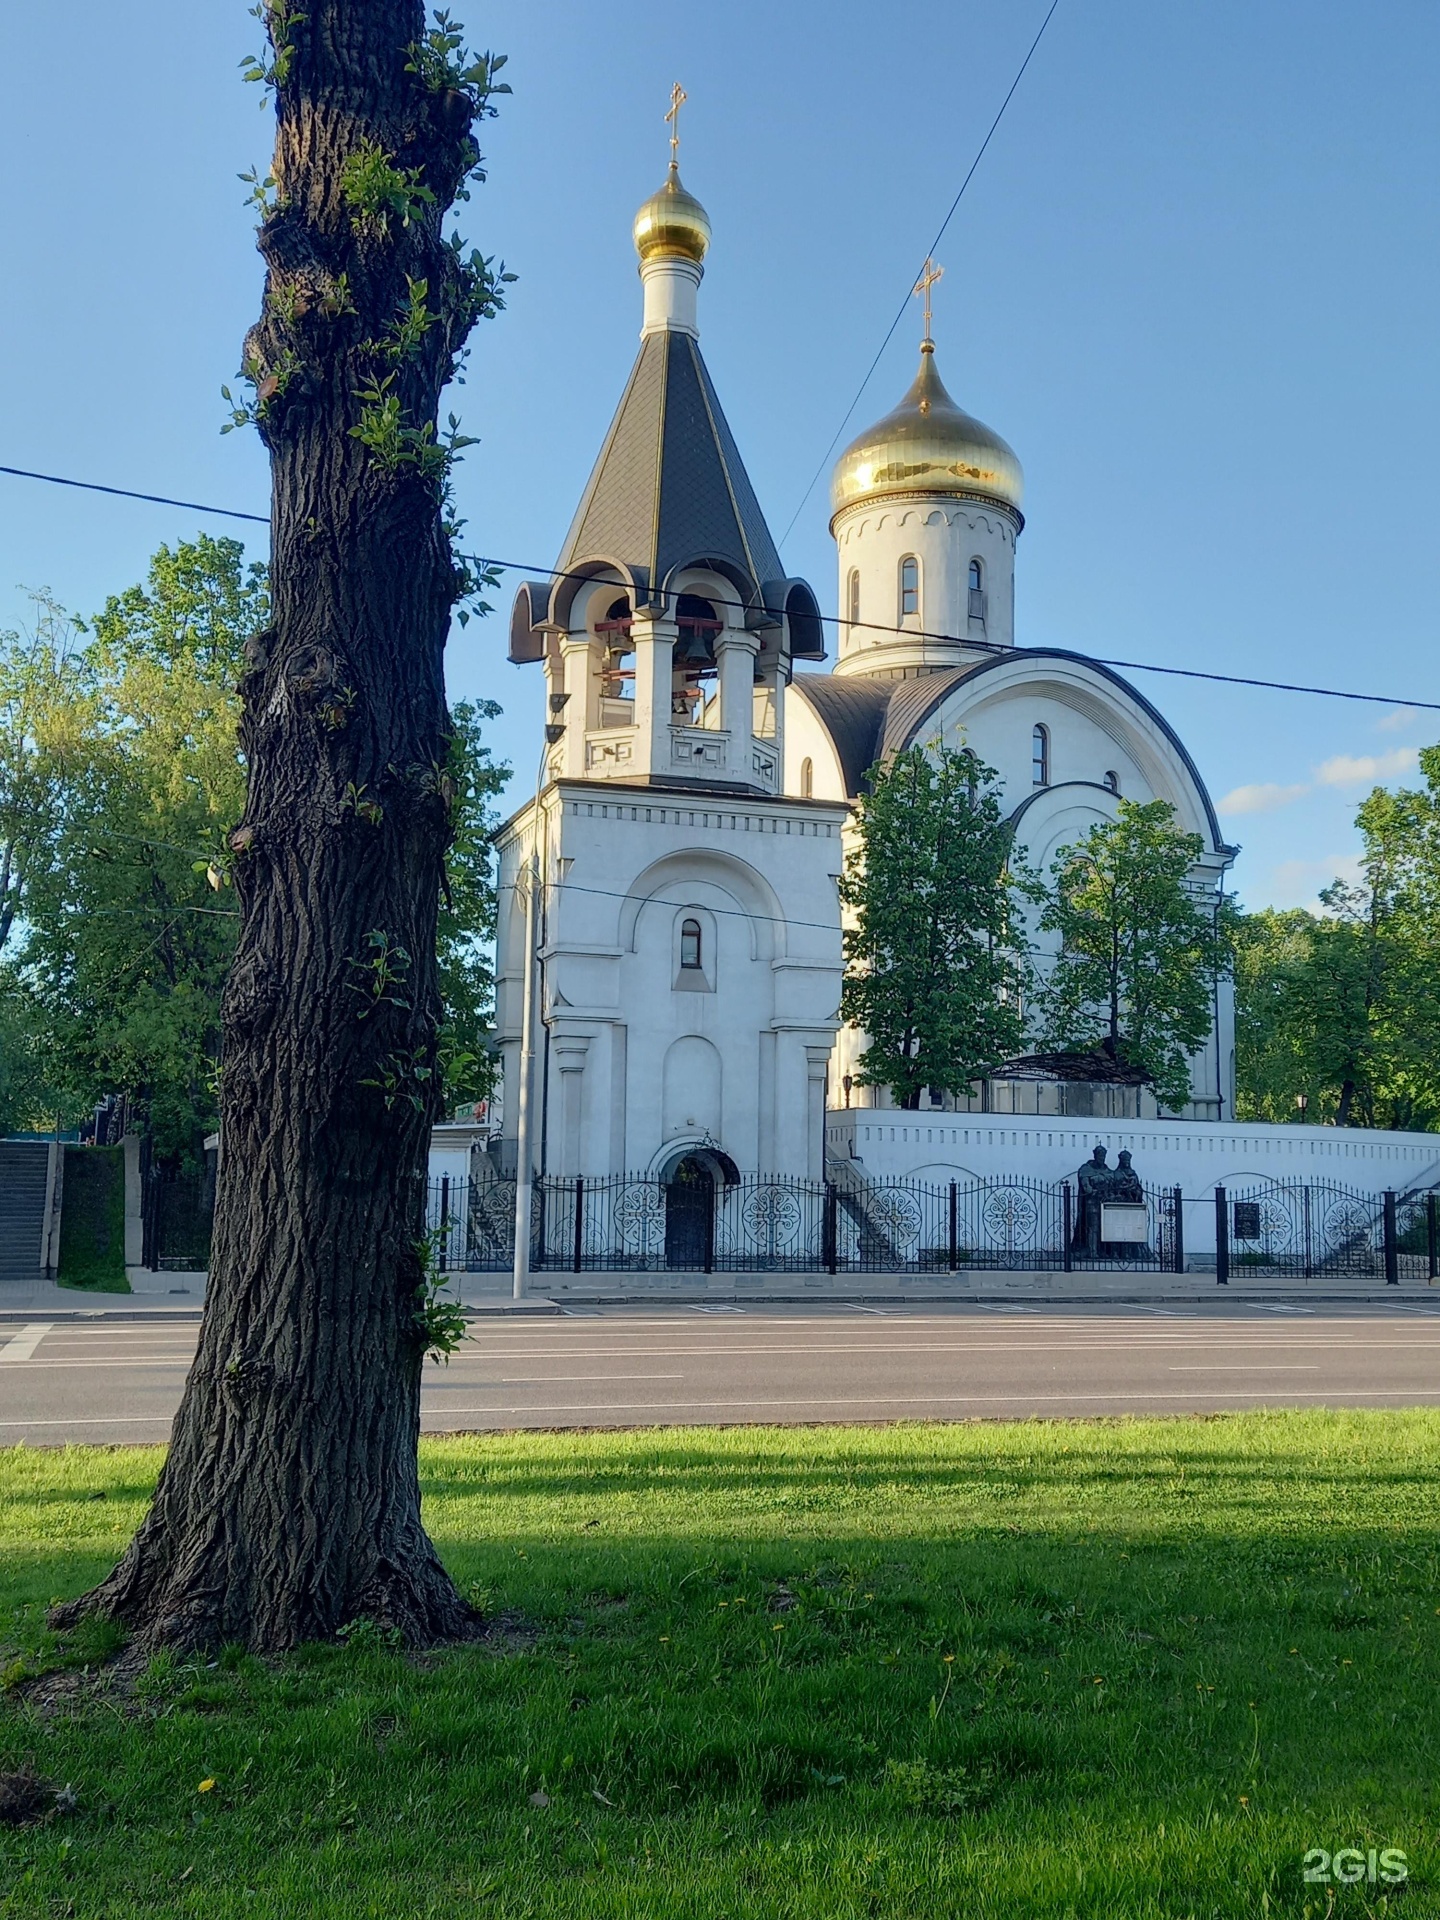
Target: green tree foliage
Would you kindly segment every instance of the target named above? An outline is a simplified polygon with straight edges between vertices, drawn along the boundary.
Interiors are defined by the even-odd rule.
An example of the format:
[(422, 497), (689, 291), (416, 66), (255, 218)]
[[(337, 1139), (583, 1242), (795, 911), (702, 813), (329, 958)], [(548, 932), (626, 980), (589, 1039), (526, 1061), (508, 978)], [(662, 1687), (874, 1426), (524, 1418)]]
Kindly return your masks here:
[(1337, 881), (1321, 895), (1321, 914), (1260, 912), (1243, 918), (1237, 928), (1237, 1106), (1241, 1118), (1422, 1129), (1440, 1125), (1440, 748), (1422, 752), (1423, 790), (1373, 791), (1357, 813), (1363, 848), (1359, 882)]
[[(32, 632), (0, 636), (0, 1131), (74, 1122), (105, 1092), (123, 1089), (135, 1100), (164, 1157), (189, 1152), (216, 1122), (213, 1080), (219, 1044), (219, 995), (234, 950), (236, 917), (226, 836), (243, 812), (247, 771), (236, 738), (245, 641), (269, 618), (266, 573), (236, 541), (203, 537), (158, 551), (144, 583), (112, 598), (87, 628), (41, 596)], [(440, 934), (441, 979), (446, 1015), (441, 1061), (449, 1104), (478, 1099), (490, 1090), (494, 1067), (486, 1043), (494, 987), (490, 937), (495, 911), (490, 802), (509, 775), (483, 744), (482, 725), (500, 710), (483, 701), (455, 706), (448, 769), (454, 832)], [(338, 804), (364, 809), (367, 796), (348, 794)]]
[(1189, 871), (1202, 852), (1201, 837), (1179, 830), (1170, 803), (1120, 801), (1118, 820), (1096, 824), (1082, 842), (1063, 851), (1054, 865), (1040, 923), (1043, 930), (1060, 935), (1060, 950), (1038, 998), (1046, 1043), (1067, 1052), (1103, 1050), (1145, 1072), (1162, 1104), (1176, 1109), (1190, 1100), (1189, 1056), (1212, 1030), (1215, 981), (1230, 968), (1229, 911), (1209, 898), (1197, 899), (1188, 886)]
[(267, 602), (263, 568), (246, 562), (239, 542), (202, 538), (157, 552), (144, 584), (110, 599), (88, 629), (89, 644), (75, 657), (64, 742), (50, 756), (53, 773), (45, 859), (29, 875), (17, 972), (44, 1027), (44, 1049), (50, 1073), (82, 1107), (108, 1089), (126, 1090), (139, 1103), (162, 1154), (185, 1152), (214, 1121), (213, 1060), (218, 1050), (218, 997), (234, 945), (235, 911), (224, 881), (224, 835), (243, 805), (245, 773), (236, 742), (234, 689), (244, 640), (265, 623)]
[(65, 769), (88, 711), (87, 688), (76, 627), (48, 595), (34, 595), (35, 620), (31, 630), (0, 632), (0, 952), (2, 956), (23, 912), (29, 878), (37, 865), (43, 864), (54, 832)]
[(493, 761), (482, 737), (483, 722), (497, 717), (501, 709), (493, 701), (457, 702), (451, 709), (451, 742), (447, 773), (452, 786), (451, 817), (453, 838), (446, 859), (446, 883), (439, 910), (439, 977), (444, 1013), (439, 1052), (448, 1110), (477, 1101), (491, 1093), (496, 1077), (496, 1060), (488, 1045), (494, 990), (493, 941), (497, 902), (492, 836), (497, 817), (490, 803), (509, 779), (510, 766)]
[(960, 1094), (1019, 1049), (1023, 1036), (1022, 1002), (1028, 979), (1028, 947), (1013, 895), (1030, 887), (1029, 877), (1010, 868), (1011, 836), (1003, 815), (994, 772), (971, 751), (913, 747), (876, 767), (855, 812), (857, 836), (839, 891), (854, 920), (844, 935), (846, 967), (841, 1016), (870, 1037), (858, 1076), (863, 1084), (889, 1086), (898, 1104), (914, 1108), (927, 1085)]

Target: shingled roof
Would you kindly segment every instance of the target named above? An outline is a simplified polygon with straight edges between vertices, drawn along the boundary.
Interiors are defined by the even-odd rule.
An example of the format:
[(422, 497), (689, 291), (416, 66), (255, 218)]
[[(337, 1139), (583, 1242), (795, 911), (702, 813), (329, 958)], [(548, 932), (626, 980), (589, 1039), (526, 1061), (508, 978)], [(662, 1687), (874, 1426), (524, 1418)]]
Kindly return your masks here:
[[(662, 593), (681, 568), (707, 563), (733, 581), (737, 597), (753, 608), (765, 606), (790, 616), (791, 651), (801, 658), (824, 658), (823, 636), (812, 593), (802, 583), (788, 580), (695, 338), (671, 328), (646, 335), (557, 562), (557, 576), (586, 571), (601, 562), (620, 566), (645, 590)], [(528, 629), (541, 618), (551, 590), (541, 582), (522, 587), (512, 639), (512, 658), (529, 657)]]
[(744, 572), (756, 589), (783, 576), (780, 560), (697, 344), (689, 333), (668, 330), (646, 336), (558, 561), (562, 570), (589, 558), (608, 555), (645, 570), (658, 587), (678, 568), (704, 558), (725, 559)]

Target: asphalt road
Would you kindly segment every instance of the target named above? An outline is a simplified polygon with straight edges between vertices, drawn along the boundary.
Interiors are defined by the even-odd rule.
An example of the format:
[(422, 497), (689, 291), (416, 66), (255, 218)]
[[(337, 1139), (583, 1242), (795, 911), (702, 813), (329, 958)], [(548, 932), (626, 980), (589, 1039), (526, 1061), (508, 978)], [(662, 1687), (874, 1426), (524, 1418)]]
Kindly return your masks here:
[[(1258, 1406), (1394, 1406), (1440, 1403), (1440, 1300), (1379, 1308), (1228, 1303), (1190, 1308), (976, 1306), (870, 1308), (656, 1307), (571, 1310), (556, 1318), (498, 1318), (480, 1323), (448, 1366), (426, 1366), (421, 1415), (426, 1431), (762, 1422), (860, 1421), (1199, 1412)], [(0, 1326), (0, 1445), (163, 1441), (196, 1346), (196, 1323), (113, 1321), (51, 1323)]]

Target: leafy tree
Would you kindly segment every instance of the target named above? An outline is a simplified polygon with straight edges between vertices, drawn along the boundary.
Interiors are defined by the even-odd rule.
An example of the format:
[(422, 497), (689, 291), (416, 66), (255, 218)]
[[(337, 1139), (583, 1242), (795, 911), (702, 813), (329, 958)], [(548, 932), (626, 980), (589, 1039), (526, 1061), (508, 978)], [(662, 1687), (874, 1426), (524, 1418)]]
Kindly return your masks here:
[(1357, 819), (1364, 847), (1357, 882), (1337, 881), (1321, 895), (1323, 913), (1251, 914), (1237, 926), (1237, 1100), (1242, 1116), (1282, 1121), (1299, 1119), (1296, 1095), (1306, 1095), (1305, 1119), (1369, 1127), (1424, 1128), (1440, 1123), (1440, 753), (1429, 748), (1422, 756), (1423, 790), (1375, 790), (1361, 805)]
[(841, 1015), (870, 1038), (857, 1075), (863, 1084), (889, 1086), (900, 1106), (914, 1108), (927, 1085), (960, 1094), (1019, 1049), (1023, 1036), (1022, 1000), (1028, 977), (1028, 947), (1012, 895), (1030, 884), (1010, 866), (1011, 839), (993, 773), (972, 751), (913, 747), (876, 766), (856, 810), (856, 839), (841, 885), (841, 898), (854, 917), (844, 936), (847, 967)]
[(43, 863), (32, 864), (17, 968), (43, 1023), (47, 1070), (82, 1108), (106, 1090), (124, 1090), (136, 1100), (163, 1157), (190, 1151), (217, 1117), (211, 1084), (219, 1045), (219, 995), (233, 954), (238, 915), (224, 881), (224, 837), (244, 808), (245, 770), (236, 739), (235, 685), (245, 641), (269, 615), (263, 567), (246, 563), (240, 542), (202, 537), (156, 553), (145, 583), (107, 601), (84, 652), (71, 657), (62, 751), (52, 753), (52, 810)]
[(442, 230), (445, 214), (481, 170), (473, 126), (492, 111), (498, 62), (468, 58), (444, 15), (428, 33), (420, 0), (267, 0), (268, 53), (254, 68), (277, 97), (277, 137), (270, 175), (254, 183), (267, 278), (262, 317), (245, 344), (247, 394), (231, 423), (255, 422), (272, 457), (272, 621), (247, 647), (241, 735), (249, 772), (244, 818), (228, 839), (242, 921), (223, 1006), (222, 1133), (212, 1267), (197, 1353), (152, 1506), (119, 1566), (94, 1592), (55, 1610), (57, 1626), (96, 1612), (124, 1622), (141, 1645), (204, 1646), (229, 1639), (277, 1651), (367, 1618), (415, 1643), (471, 1631), (475, 1622), (421, 1526), (417, 1458), (421, 1366), (428, 1347), (445, 1349), (455, 1336), (427, 1281), (423, 1236), (427, 1131), (439, 1103), (437, 919), (444, 855), (454, 825), (442, 659), (452, 610), (477, 585), (475, 569), (456, 556), (447, 480), (462, 436), (438, 430), (439, 394), (457, 372), (472, 325), (500, 303), (499, 275)]
[(1040, 923), (1042, 930), (1060, 935), (1060, 949), (1038, 998), (1047, 1044), (1068, 1051), (1103, 1050), (1146, 1073), (1162, 1103), (1176, 1109), (1191, 1098), (1189, 1056), (1212, 1031), (1214, 983), (1230, 966), (1230, 910), (1220, 903), (1195, 898), (1188, 876), (1203, 847), (1199, 836), (1180, 831), (1167, 801), (1120, 801), (1118, 820), (1096, 824), (1082, 842), (1063, 851), (1054, 865)]
[(482, 721), (496, 717), (501, 709), (492, 701), (458, 702), (450, 713), (451, 841), (438, 920), (440, 990), (444, 1013), (439, 1052), (447, 1110), (488, 1097), (497, 1078), (494, 1054), (488, 1046), (494, 999), (493, 932), (497, 911), (496, 878), (492, 836), (497, 819), (489, 802), (501, 791), (511, 773), (507, 764), (494, 762), (482, 738)]
[(58, 822), (62, 784), (77, 725), (83, 725), (84, 679), (76, 627), (47, 594), (32, 596), (37, 618), (30, 632), (0, 632), (0, 956), (4, 953), (25, 906), (29, 881), (35, 868), (45, 860)]

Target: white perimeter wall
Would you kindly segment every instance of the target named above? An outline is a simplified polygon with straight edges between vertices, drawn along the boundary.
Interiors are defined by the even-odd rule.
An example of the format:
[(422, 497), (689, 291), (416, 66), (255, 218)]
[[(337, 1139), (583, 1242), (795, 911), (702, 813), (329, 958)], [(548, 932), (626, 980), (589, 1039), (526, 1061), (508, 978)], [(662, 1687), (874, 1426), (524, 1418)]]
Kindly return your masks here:
[(1209, 1195), (1217, 1184), (1240, 1190), (1262, 1183), (1329, 1183), (1379, 1194), (1440, 1182), (1440, 1134), (1373, 1131), (1312, 1126), (1149, 1120), (1112, 1122), (1065, 1118), (986, 1117), (851, 1109), (827, 1115), (827, 1152), (852, 1159), (866, 1179), (907, 1178), (925, 1181), (1031, 1179), (1054, 1183), (1076, 1172), (1098, 1143), (1106, 1146), (1111, 1167), (1121, 1149), (1130, 1149), (1137, 1174), (1147, 1186), (1180, 1187), (1191, 1200)]

